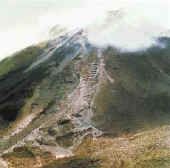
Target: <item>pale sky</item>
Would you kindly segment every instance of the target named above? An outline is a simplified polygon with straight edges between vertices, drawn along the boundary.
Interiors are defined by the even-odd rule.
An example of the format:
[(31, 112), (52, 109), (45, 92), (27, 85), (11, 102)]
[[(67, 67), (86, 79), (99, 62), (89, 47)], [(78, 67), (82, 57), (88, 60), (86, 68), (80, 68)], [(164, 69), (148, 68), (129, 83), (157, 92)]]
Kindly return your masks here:
[[(0, 0), (0, 59), (10, 55), (10, 54), (32, 44), (43, 41), (49, 38), (48, 33), (51, 27), (58, 25), (71, 29), (76, 28), (87, 28), (89, 40), (93, 43), (100, 46), (111, 45), (127, 50), (133, 50), (148, 47), (154, 43), (154, 38), (159, 36), (162, 33), (170, 31), (170, 0)], [(113, 18), (109, 23), (106, 23), (107, 13), (113, 10), (121, 10), (121, 16), (117, 18)]]

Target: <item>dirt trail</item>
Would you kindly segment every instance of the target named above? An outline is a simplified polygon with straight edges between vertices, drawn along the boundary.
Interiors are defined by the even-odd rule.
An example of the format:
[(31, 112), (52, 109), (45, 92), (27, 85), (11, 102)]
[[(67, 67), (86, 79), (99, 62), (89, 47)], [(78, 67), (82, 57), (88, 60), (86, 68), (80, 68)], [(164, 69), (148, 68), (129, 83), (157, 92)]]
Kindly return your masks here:
[(103, 56), (100, 56), (100, 63), (99, 70), (100, 68), (99, 72), (100, 70), (100, 76), (99, 77), (100, 81), (103, 81), (103, 79), (107, 79), (109, 82), (113, 84), (114, 83), (114, 79), (109, 75), (105, 68), (105, 65)]
[[(42, 124), (41, 128), (46, 127), (47, 127), (48, 123), (52, 124), (51, 125), (55, 124), (57, 120), (61, 118), (64, 119), (64, 118), (68, 119), (74, 124), (74, 128), (72, 131), (76, 133), (81, 132), (82, 132), (82, 135), (77, 138), (80, 140), (76, 140), (76, 144), (75, 144), (67, 149), (58, 146), (54, 147), (47, 146), (41, 146), (41, 148), (52, 153), (56, 156), (56, 158), (64, 157), (68, 157), (73, 155), (72, 150), (76, 146), (81, 143), (81, 142), (84, 137), (85, 136), (89, 134), (93, 135), (95, 137), (99, 136), (103, 133), (91, 124), (91, 119), (93, 115), (92, 105), (94, 96), (95, 96), (96, 91), (97, 87), (97, 81), (100, 73), (99, 66), (98, 62), (93, 62), (88, 64), (88, 73), (84, 76), (80, 76), (80, 80), (78, 85), (71, 94), (69, 94), (67, 98), (62, 102), (59, 108), (61, 112), (52, 115), (47, 121)], [(35, 131), (35, 134), (31, 134), (26, 138), (31, 137), (32, 140), (32, 138), (40, 136), (40, 133)]]
[[(77, 128), (78, 129), (82, 131), (89, 128), (90, 132), (93, 136), (97, 136), (102, 134), (102, 132), (94, 127), (93, 126), (91, 123), (91, 119), (93, 116), (92, 103), (93, 105), (93, 98), (96, 92), (97, 86), (97, 82), (99, 75), (99, 67), (98, 60), (95, 62), (93, 62), (89, 63), (88, 68), (88, 72), (85, 76), (81, 76), (80, 78), (80, 82), (76, 89), (69, 96), (68, 102), (70, 102), (68, 108), (71, 109), (71, 113), (69, 115), (72, 119)], [(79, 116), (80, 117), (75, 117), (75, 116)]]
[[(5, 152), (11, 151), (14, 147), (18, 146), (22, 146), (25, 142), (30, 141), (36, 142), (33, 144), (38, 146), (42, 149), (51, 153), (56, 156), (56, 158), (72, 156), (72, 150), (74, 147), (74, 145), (66, 150), (58, 145), (55, 146), (43, 145), (38, 144), (36, 140), (37, 138), (41, 139), (41, 137), (46, 137), (46, 135), (42, 134), (42, 129), (49, 127), (55, 127), (56, 124), (60, 118), (65, 119), (63, 118), (69, 119), (74, 125), (74, 129), (70, 131), (72, 131), (76, 133), (80, 133), (79, 140), (75, 140), (78, 145), (84, 137), (85, 136), (89, 134), (93, 135), (93, 137), (96, 137), (102, 135), (102, 132), (96, 128), (92, 125), (91, 120), (93, 116), (93, 101), (98, 85), (98, 80), (100, 80), (100, 77), (104, 75), (104, 66), (102, 58), (101, 57), (94, 60), (96, 61), (90, 62), (88, 64), (88, 71), (86, 75), (80, 75), (80, 80), (78, 85), (68, 97), (64, 100), (62, 102), (57, 113), (47, 114), (47, 115), (42, 121), (40, 125), (33, 130), (26, 136), (21, 140), (19, 140), (16, 144), (11, 147)], [(35, 116), (34, 115), (30, 115), (23, 120), (23, 124), (17, 128), (14, 132), (16, 134), (22, 130), (23, 132), (25, 127), (30, 124), (32, 120)]]

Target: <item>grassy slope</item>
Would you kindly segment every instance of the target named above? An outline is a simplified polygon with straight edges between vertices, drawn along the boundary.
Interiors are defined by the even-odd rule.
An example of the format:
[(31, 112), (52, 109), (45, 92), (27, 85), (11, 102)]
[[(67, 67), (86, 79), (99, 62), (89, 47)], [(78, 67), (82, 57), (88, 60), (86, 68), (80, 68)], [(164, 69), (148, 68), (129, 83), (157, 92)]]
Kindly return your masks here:
[(0, 75), (1, 77), (9, 73), (10, 72), (15, 71), (22, 68), (26, 67), (32, 63), (36, 58), (37, 57), (42, 53), (42, 48), (33, 46), (32, 46), (30, 47), (29, 47), (19, 52), (12, 56), (5, 59), (0, 62)]
[(105, 80), (100, 87), (100, 91), (96, 97), (95, 104), (96, 110), (95, 108), (94, 122), (96, 126), (102, 129), (107, 132), (115, 135), (125, 133), (129, 133), (138, 131), (142, 129), (149, 129), (161, 125), (168, 124), (170, 120), (170, 103), (169, 105), (170, 99), (170, 64), (169, 47), (166, 49), (160, 49), (160, 50), (152, 48), (147, 51), (139, 53), (120, 54), (115, 52), (114, 50), (110, 48), (105, 52), (106, 64), (106, 69), (111, 76), (115, 79), (115, 83), (113, 84)]
[[(163, 50), (153, 48), (144, 53), (122, 54), (117, 53), (111, 48), (105, 51), (106, 70), (115, 80), (115, 84), (112, 84), (108, 81), (103, 81), (95, 100), (95, 111), (93, 121), (95, 126), (112, 136), (105, 136), (95, 139), (87, 137), (79, 147), (74, 151), (75, 156), (71, 158), (67, 158), (56, 161), (53, 160), (52, 156), (47, 158), (53, 162), (45, 166), (45, 168), (77, 168), (81, 167), (96, 168), (166, 168), (170, 167), (169, 133), (169, 126), (162, 126), (164, 125), (168, 125), (170, 116), (169, 112), (170, 88), (170, 80), (169, 76), (170, 72), (170, 67), (169, 46)], [(51, 90), (56, 90), (60, 92), (60, 88), (55, 87), (57, 83), (54, 81), (60, 81), (59, 86), (65, 84), (65, 80), (63, 80), (64, 71), (53, 81), (54, 77), (53, 75), (45, 78), (41, 84), (42, 88), (40, 89), (42, 93), (40, 97), (44, 97), (45, 99), (51, 95)], [(27, 159), (30, 152), (25, 154), (20, 157), (20, 153), (15, 152), (6, 158), (9, 159), (19, 159), (14, 164), (23, 162), (23, 159), (27, 165), (30, 160), (30, 154), (28, 161)], [(72, 68), (65, 69), (69, 77), (72, 73)], [(33, 156), (33, 163), (37, 161)], [(56, 94), (52, 99), (59, 94)], [(137, 135), (136, 132), (140, 132)]]
[(101, 159), (101, 167), (108, 168), (112, 167), (119, 168), (167, 168), (170, 166), (169, 137), (169, 129), (170, 113), (170, 75), (170, 47), (168, 43), (166, 49), (151, 48), (145, 52), (137, 53), (128, 53), (120, 54), (110, 48), (105, 51), (105, 57), (106, 69), (108, 73), (115, 81), (113, 84), (106, 80), (101, 83), (99, 92), (96, 96), (95, 101), (93, 122), (97, 128), (101, 129), (110, 137), (103, 137), (96, 140), (84, 141), (85, 146), (81, 145), (80, 148), (81, 154)]
[(37, 159), (42, 162), (43, 168), (105, 168), (169, 168), (170, 164), (170, 151), (165, 144), (165, 139), (169, 134), (169, 127), (160, 127), (162, 128), (157, 128), (150, 131), (145, 131), (139, 134), (130, 137), (116, 138), (115, 139), (105, 136), (95, 139), (89, 136), (84, 139), (84, 140), (74, 152), (75, 156), (67, 158), (57, 160), (49, 154), (39, 150), (40, 149), (35, 149), (28, 147), (17, 148), (11, 153), (4, 155), (4, 159), (8, 160), (13, 167), (22, 168), (21, 162), (23, 165), (27, 165), (27, 168), (31, 168), (32, 164), (38, 163)]
[[(74, 68), (74, 60), (64, 67), (61, 72), (57, 71), (60, 62), (64, 59), (67, 54), (72, 52), (72, 48), (67, 48), (67, 51), (62, 49), (57, 52), (57, 50), (52, 57), (44, 63), (43, 63), (38, 67), (27, 73), (23, 74), (23, 69), (11, 73), (13, 74), (8, 76), (1, 82), (5, 88), (8, 88), (8, 82), (13, 78), (16, 82), (16, 87), (18, 88), (13, 91), (9, 86), (9, 92), (13, 92), (0, 104), (1, 109), (0, 111), (2, 115), (12, 116), (10, 115), (17, 112), (17, 117), (14, 122), (10, 122), (10, 124), (6, 129), (2, 129), (1, 134), (5, 134), (12, 131), (16, 124), (24, 117), (32, 113), (36, 113), (36, 111), (41, 111), (42, 115), (41, 115), (35, 120), (26, 128), (18, 134), (11, 137), (8, 141), (4, 142), (4, 141), (0, 142), (0, 150), (6, 149), (13, 145), (20, 140), (30, 133), (33, 129), (37, 128), (41, 123), (45, 122), (48, 117), (47, 115), (57, 111), (57, 106), (64, 97), (66, 92), (68, 94), (75, 86), (78, 80), (77, 73)], [(11, 107), (12, 105), (12, 110), (6, 110), (5, 111), (6, 107)], [(21, 83), (17, 84), (21, 80), (17, 75), (22, 77)], [(0, 94), (3, 94), (3, 91), (0, 91)], [(14, 87), (13, 83), (11, 87)]]
[[(45, 46), (41, 48), (37, 46), (38, 47), (29, 47), (11, 57), (4, 59), (0, 64), (0, 118), (2, 117), (6, 123), (1, 126), (3, 130), (7, 123), (15, 120), (23, 111), (27, 111), (28, 115), (34, 105), (40, 108), (46, 108), (50, 102), (60, 98), (67, 89), (66, 85), (70, 85), (66, 78), (70, 78), (74, 82), (75, 78), (75, 74), (72, 73), (71, 67), (62, 72), (58, 74), (57, 69), (60, 63), (65, 57), (68, 53), (72, 53), (72, 47), (66, 49), (62, 48), (54, 53), (51, 58), (47, 60), (36, 68), (26, 73), (24, 72), (32, 63), (36, 61), (38, 56), (42, 53)], [(29, 110), (26, 104), (30, 104)], [(33, 106), (32, 104), (28, 102), (32, 102)]]
[[(30, 75), (26, 74), (23, 74), (24, 69), (25, 69), (43, 52), (43, 48), (37, 47), (32, 46), (25, 49), (20, 52), (16, 53), (14, 56), (7, 58), (0, 62), (0, 114), (6, 122), (14, 120), (19, 110), (24, 103), (24, 99), (31, 96), (32, 92), (32, 88), (31, 84), (32, 82), (25, 79)], [(36, 72), (33, 76), (34, 81), (36, 80), (37, 76)], [(0, 126), (3, 128), (3, 125)], [(38, 78), (37, 81), (39, 80)]]

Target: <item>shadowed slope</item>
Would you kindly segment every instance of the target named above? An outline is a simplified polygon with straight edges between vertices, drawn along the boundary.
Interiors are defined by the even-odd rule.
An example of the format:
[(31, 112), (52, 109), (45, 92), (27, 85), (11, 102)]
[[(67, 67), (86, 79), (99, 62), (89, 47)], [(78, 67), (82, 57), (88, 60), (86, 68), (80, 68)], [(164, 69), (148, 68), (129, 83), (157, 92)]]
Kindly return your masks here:
[(96, 126), (109, 133), (113, 133), (117, 134), (122, 133), (128, 133), (136, 131), (139, 129), (149, 129), (156, 126), (167, 124), (169, 124), (170, 118), (170, 61), (170, 50), (169, 41), (166, 41), (166, 48), (153, 47), (145, 51), (133, 53), (120, 53), (110, 48), (107, 49), (104, 54), (105, 58), (105, 67), (108, 73), (115, 80), (114, 84), (106, 80), (101, 84), (100, 89), (96, 97), (95, 102), (96, 111), (94, 117), (94, 122)]

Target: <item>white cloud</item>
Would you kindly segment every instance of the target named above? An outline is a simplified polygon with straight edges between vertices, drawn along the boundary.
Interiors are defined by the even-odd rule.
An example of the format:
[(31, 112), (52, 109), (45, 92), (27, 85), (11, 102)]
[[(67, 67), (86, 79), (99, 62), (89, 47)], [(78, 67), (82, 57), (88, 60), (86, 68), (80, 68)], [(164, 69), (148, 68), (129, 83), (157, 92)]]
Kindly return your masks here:
[[(8, 0), (9, 1), (0, 2), (0, 17), (1, 21), (0, 26), (0, 44), (1, 48), (0, 53), (0, 59), (31, 44), (47, 39), (47, 35), (50, 28), (55, 25), (58, 24), (71, 29), (77, 27), (87, 28), (89, 40), (93, 43), (100, 46), (112, 45), (125, 50), (135, 50), (147, 47), (155, 43), (154, 38), (159, 36), (163, 32), (170, 30), (170, 1), (166, 0), (94, 0), (69, 0), (69, 2), (65, 0), (62, 1), (56, 0), (49, 1), (49, 0)], [(106, 13), (116, 10), (121, 10), (122, 14), (117, 17), (109, 18), (108, 20)]]
[(128, 50), (132, 51), (141, 49), (146, 48), (156, 43), (155, 38), (159, 37), (162, 32), (167, 32), (170, 28), (170, 2), (163, 0), (162, 1), (156, 0), (145, 1), (143, 0), (124, 0), (119, 3), (115, 4), (113, 2), (108, 3), (108, 9), (105, 4), (106, 11), (108, 10), (121, 9), (123, 17), (119, 16), (116, 19), (115, 17), (106, 24), (104, 24), (103, 20), (98, 24), (94, 26), (92, 24), (92, 29), (90, 29), (89, 34), (89, 38), (91, 42), (100, 46), (107, 45), (113, 45), (123, 50)]

